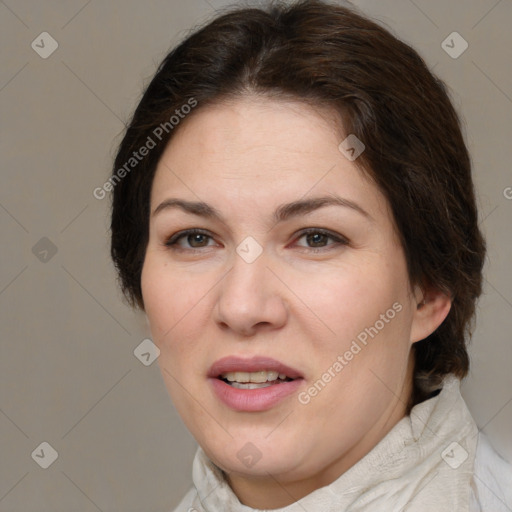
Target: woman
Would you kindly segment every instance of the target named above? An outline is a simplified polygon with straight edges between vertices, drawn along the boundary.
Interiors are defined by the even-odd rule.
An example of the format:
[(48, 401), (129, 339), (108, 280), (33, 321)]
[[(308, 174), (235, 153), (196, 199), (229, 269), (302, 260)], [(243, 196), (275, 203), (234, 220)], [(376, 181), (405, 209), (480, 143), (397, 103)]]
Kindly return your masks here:
[(261, 9), (232, 9), (191, 35), (165, 58), (137, 108), (118, 151), (113, 173), (112, 254), (127, 299), (146, 313), (165, 384), (180, 416), (199, 444), (193, 467), (194, 485), (175, 511), (244, 511), (270, 509), (286, 511), (426, 511), (509, 510), (512, 503), (507, 485), (511, 470), (481, 435), (460, 394), (459, 386), (469, 367), (466, 343), (481, 287), (485, 244), (479, 229), (469, 157), (456, 114), (441, 81), (432, 75), (416, 52), (376, 24), (350, 9), (317, 0)]

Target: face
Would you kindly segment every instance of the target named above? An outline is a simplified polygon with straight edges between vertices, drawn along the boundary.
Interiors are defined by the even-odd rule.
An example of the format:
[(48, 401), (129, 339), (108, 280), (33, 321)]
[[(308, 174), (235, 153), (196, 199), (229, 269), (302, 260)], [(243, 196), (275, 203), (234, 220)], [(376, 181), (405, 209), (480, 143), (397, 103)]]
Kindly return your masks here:
[[(197, 111), (183, 122), (165, 151), (156, 170), (151, 195), (150, 235), (142, 273), (142, 294), (153, 340), (161, 352), (158, 360), (167, 389), (183, 421), (211, 460), (230, 475), (233, 488), (243, 493), (253, 480), (262, 486), (270, 474), (285, 485), (301, 481), (301, 489), (309, 492), (334, 480), (373, 447), (404, 415), (412, 372), (411, 343), (426, 335), (416, 317), (422, 297), (409, 283), (404, 255), (396, 235), (390, 209), (383, 195), (337, 147), (344, 138), (327, 115), (303, 104), (248, 97)], [(259, 385), (259, 389), (241, 389), (216, 378), (220, 371), (284, 369), (278, 363), (287, 367), (283, 373), (297, 377), (293, 381)], [(192, 210), (169, 199), (209, 204)], [(220, 367), (213, 364), (228, 357), (240, 359)], [(247, 383), (250, 375), (230, 376)], [(243, 362), (260, 357), (253, 365), (244, 367)], [(306, 202), (301, 206), (283, 207), (294, 202)]]

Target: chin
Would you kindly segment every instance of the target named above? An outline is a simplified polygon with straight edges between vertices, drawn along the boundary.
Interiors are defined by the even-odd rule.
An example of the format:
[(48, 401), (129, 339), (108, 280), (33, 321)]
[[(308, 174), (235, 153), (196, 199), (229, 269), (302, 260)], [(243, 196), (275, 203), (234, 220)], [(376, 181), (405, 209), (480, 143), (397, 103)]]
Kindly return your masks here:
[(228, 447), (210, 449), (210, 447), (202, 448), (214, 463), (227, 473), (233, 473), (256, 477), (268, 477), (269, 473), (273, 475), (286, 474), (301, 464), (297, 452), (297, 448), (292, 441), (288, 447), (276, 439), (263, 439), (259, 441), (249, 437), (233, 439)]

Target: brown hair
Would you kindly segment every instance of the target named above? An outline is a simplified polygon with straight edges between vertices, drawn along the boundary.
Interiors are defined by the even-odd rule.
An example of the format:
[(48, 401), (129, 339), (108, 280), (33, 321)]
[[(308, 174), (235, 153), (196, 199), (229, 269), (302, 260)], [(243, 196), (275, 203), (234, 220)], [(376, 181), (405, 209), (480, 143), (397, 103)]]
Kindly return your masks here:
[[(366, 175), (375, 182), (390, 204), (406, 258), (410, 283), (422, 285), (432, 285), (452, 296), (452, 307), (447, 317), (434, 333), (413, 345), (415, 353), (415, 380), (409, 408), (431, 395), (445, 374), (453, 373), (462, 379), (470, 369), (465, 340), (471, 338), (476, 300), (481, 293), (485, 242), (479, 229), (470, 159), (461, 131), (459, 118), (450, 101), (444, 83), (430, 72), (420, 56), (388, 31), (354, 10), (319, 0), (303, 0), (290, 5), (273, 2), (265, 9), (245, 7), (231, 8), (191, 34), (165, 57), (137, 107), (118, 150), (113, 169), (113, 195), (111, 225), (111, 255), (117, 269), (122, 290), (131, 305), (144, 309), (140, 279), (148, 239), (150, 192), (156, 167), (164, 148), (179, 126), (168, 121), (193, 99), (199, 105), (190, 116), (206, 105), (250, 93), (295, 99), (319, 106), (328, 106), (341, 115), (345, 132), (355, 134), (367, 147), (355, 162)], [(128, 170), (126, 164), (150, 139), (154, 146)], [(126, 171), (119, 180), (121, 167)]]

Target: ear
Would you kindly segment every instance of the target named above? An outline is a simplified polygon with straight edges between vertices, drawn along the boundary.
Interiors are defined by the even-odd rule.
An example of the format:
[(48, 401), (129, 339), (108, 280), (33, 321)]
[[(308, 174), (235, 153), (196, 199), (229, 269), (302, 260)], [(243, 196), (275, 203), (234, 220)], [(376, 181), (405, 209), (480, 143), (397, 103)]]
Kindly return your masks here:
[(438, 328), (448, 315), (451, 308), (451, 297), (445, 293), (433, 287), (423, 288), (415, 287), (416, 311), (414, 312), (411, 327), (411, 342), (414, 343), (424, 339), (434, 332)]

